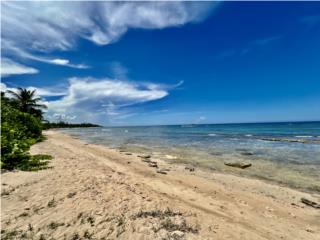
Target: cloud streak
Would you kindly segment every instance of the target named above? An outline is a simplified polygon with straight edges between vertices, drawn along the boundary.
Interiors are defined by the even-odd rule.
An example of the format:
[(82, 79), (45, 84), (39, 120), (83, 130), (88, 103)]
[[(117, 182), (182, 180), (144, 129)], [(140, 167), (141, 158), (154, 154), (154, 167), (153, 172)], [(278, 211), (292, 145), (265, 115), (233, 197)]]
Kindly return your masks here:
[(3, 54), (6, 55), (13, 56), (17, 57), (21, 59), (28, 59), (32, 60), (46, 63), (51, 64), (65, 66), (73, 68), (84, 69), (89, 68), (89, 66), (82, 64), (72, 64), (68, 59), (56, 58), (45, 57), (36, 55), (28, 52), (15, 46), (12, 42), (4, 40), (2, 44), (3, 50), (4, 48)]
[(12, 75), (31, 74), (35, 74), (39, 72), (37, 69), (30, 67), (26, 66), (11, 60), (7, 58), (2, 58), (1, 61), (1, 77), (7, 77)]

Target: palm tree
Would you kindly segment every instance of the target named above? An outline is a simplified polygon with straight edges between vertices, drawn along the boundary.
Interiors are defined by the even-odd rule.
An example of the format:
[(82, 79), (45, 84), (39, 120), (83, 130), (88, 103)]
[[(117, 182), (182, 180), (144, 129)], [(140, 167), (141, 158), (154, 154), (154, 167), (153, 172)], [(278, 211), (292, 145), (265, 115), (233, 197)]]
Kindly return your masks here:
[(13, 99), (14, 102), (18, 105), (19, 109), (23, 112), (29, 113), (36, 116), (41, 118), (42, 120), (42, 109), (46, 109), (47, 107), (46, 105), (38, 103), (42, 100), (40, 97), (36, 97), (36, 90), (30, 90), (19, 87), (15, 93), (15, 91), (7, 90), (8, 93), (12, 95)]

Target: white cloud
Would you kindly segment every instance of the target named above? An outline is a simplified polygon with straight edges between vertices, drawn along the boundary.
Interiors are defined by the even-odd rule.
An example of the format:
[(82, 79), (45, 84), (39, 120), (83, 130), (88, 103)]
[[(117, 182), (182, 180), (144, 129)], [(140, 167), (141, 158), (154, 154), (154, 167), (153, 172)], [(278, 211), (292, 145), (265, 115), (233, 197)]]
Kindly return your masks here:
[(70, 84), (66, 95), (60, 100), (50, 102), (50, 105), (54, 107), (58, 111), (65, 111), (69, 108), (83, 106), (82, 104), (105, 106), (106, 108), (113, 109), (116, 107), (122, 107), (138, 103), (159, 99), (164, 97), (169, 93), (162, 89), (151, 89), (143, 84), (107, 79), (99, 80), (91, 78), (71, 78), (69, 82)]
[(61, 89), (48, 88), (44, 88), (34, 87), (31, 86), (26, 88), (29, 90), (36, 90), (36, 94), (41, 97), (47, 97), (58, 96), (62, 96), (66, 95), (66, 91), (65, 91)]
[[(128, 108), (130, 106), (143, 103), (161, 99), (165, 97), (169, 94), (169, 89), (176, 86), (170, 86), (152, 83), (139, 83), (131, 81), (126, 81), (107, 79), (81, 78), (71, 78), (65, 94), (61, 99), (47, 102), (48, 108), (48, 116), (53, 116), (53, 114), (62, 114), (76, 116), (79, 121), (103, 121), (107, 121), (113, 118), (123, 118), (123, 116), (129, 116), (133, 114)], [(38, 90), (41, 96), (41, 91)]]
[(74, 64), (70, 63), (70, 61), (66, 59), (56, 58), (50, 58), (42, 56), (35, 55), (28, 52), (15, 46), (12, 42), (3, 39), (2, 44), (2, 48), (5, 50), (1, 53), (6, 54), (14, 55), (17, 57), (24, 59), (29, 59), (50, 64), (60, 65), (75, 68), (82, 69), (89, 68), (89, 66), (82, 64)]
[(34, 74), (38, 73), (38, 70), (34, 68), (23, 65), (19, 63), (13, 61), (7, 58), (1, 58), (1, 75), (2, 77), (6, 77), (12, 75), (30, 74)]
[(78, 38), (84, 38), (101, 45), (112, 43), (118, 39), (130, 28), (159, 29), (170, 27), (180, 26), (189, 22), (194, 22), (202, 20), (217, 3), (171, 2), (76, 2), (57, 2), (37, 1), (35, 2), (2, 2), (2, 15), (1, 19), (3, 24), (2, 37), (5, 41), (10, 41), (19, 48), (46, 52), (54, 50), (69, 50), (75, 46)]

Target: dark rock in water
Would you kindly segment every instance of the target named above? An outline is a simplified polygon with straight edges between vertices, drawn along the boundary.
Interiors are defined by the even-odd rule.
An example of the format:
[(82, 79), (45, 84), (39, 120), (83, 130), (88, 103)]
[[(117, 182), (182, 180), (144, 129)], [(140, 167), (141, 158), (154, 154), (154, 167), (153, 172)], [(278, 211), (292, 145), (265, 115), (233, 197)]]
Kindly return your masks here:
[(304, 139), (300, 139), (284, 138), (261, 138), (261, 140), (267, 141), (284, 142), (301, 143), (305, 143), (303, 144), (309, 143), (316, 144), (320, 144), (320, 141), (319, 140), (309, 139), (311, 140)]
[(210, 155), (217, 156), (222, 156), (223, 154), (224, 153), (216, 152), (211, 152)]
[(236, 161), (231, 161), (233, 162), (224, 162), (224, 164), (228, 166), (235, 167), (243, 169), (247, 168), (253, 165), (251, 163), (239, 161), (240, 162)]
[(305, 198), (301, 198), (301, 202), (305, 204), (314, 208), (320, 209), (320, 204), (317, 203), (312, 201)]
[(239, 154), (246, 156), (255, 155), (251, 152), (244, 151), (246, 152), (242, 152)]
[(249, 149), (241, 148), (237, 148), (234, 150), (242, 152), (247, 152), (248, 150)]

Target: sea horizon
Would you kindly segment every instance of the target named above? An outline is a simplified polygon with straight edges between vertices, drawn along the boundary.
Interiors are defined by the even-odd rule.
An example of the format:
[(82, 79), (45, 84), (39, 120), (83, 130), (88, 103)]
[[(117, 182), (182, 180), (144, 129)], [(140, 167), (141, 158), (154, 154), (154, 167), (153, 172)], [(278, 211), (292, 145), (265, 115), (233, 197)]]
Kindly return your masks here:
[(284, 124), (289, 123), (296, 124), (303, 123), (320, 123), (320, 120), (299, 120), (295, 121), (273, 121), (245, 122), (231, 122), (211, 123), (184, 123), (164, 124), (153, 124), (147, 125), (149, 124), (143, 125), (100, 125), (100, 127), (107, 127), (111, 128), (124, 127), (145, 127), (164, 126), (172, 126), (191, 125), (230, 125), (249, 124)]

